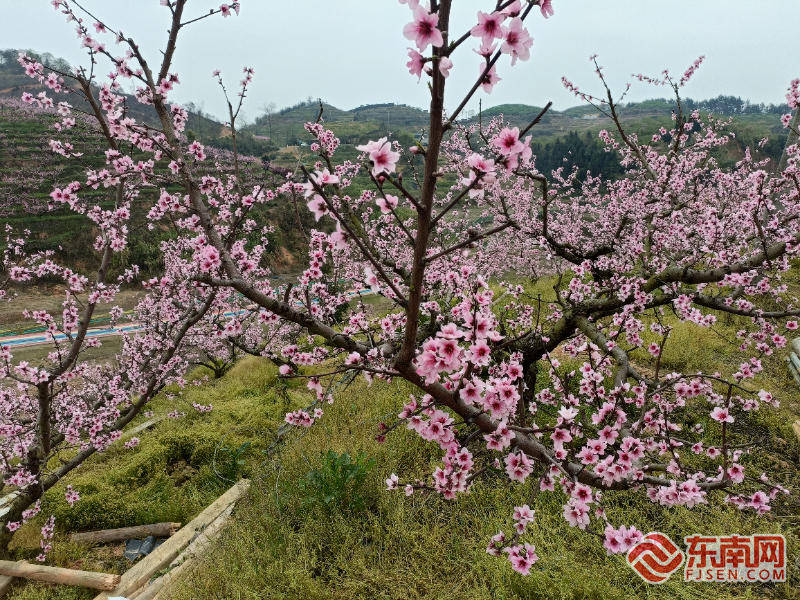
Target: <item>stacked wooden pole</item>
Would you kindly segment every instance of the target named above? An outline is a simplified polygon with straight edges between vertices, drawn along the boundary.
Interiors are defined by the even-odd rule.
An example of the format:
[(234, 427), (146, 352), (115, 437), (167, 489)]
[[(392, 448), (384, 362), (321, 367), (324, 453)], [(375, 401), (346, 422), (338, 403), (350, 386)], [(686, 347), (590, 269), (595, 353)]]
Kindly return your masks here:
[[(786, 359), (788, 369), (798, 386), (800, 386), (800, 338), (795, 338), (791, 343), (791, 348), (789, 354)], [(800, 441), (800, 420), (796, 420), (792, 426), (795, 434)], [(800, 116), (800, 110), (795, 113), (795, 120), (799, 114)]]
[(112, 590), (118, 585), (121, 579), (120, 575), (84, 571), (32, 564), (24, 562), (0, 561), (0, 574), (11, 579), (16, 577), (51, 583), (83, 587), (100, 590)]
[(798, 385), (800, 385), (800, 338), (795, 338), (791, 343), (791, 349), (789, 354), (786, 359), (787, 365), (790, 373), (793, 377)]
[[(96, 596), (94, 600), (105, 600), (118, 596), (134, 599), (156, 597), (142, 594), (149, 594), (148, 588), (151, 578), (158, 572), (175, 563), (182, 562), (175, 560), (180, 556), (188, 557), (200, 548), (204, 547), (214, 534), (218, 533), (236, 501), (249, 489), (250, 481), (243, 479), (236, 484), (165, 542), (122, 575), (118, 585), (112, 590)], [(158, 584), (155, 595), (175, 576)], [(194, 549), (187, 553), (183, 552), (194, 542)]]
[(70, 540), (74, 542), (83, 543), (106, 543), (146, 537), (150, 536), (159, 537), (170, 537), (180, 529), (181, 523), (164, 522), (166, 523), (161, 523), (95, 531), (76, 533), (70, 535)]
[(161, 600), (164, 595), (164, 591), (170, 584), (178, 579), (191, 565), (194, 558), (199, 555), (222, 530), (234, 508), (234, 503), (227, 507), (195, 540), (191, 542), (181, 554), (170, 564), (168, 572), (145, 585), (138, 592), (131, 596), (130, 600)]
[[(50, 583), (84, 587), (103, 591), (94, 600), (107, 600), (113, 597), (124, 597), (137, 600), (153, 600), (163, 596), (162, 591), (183, 572), (187, 569), (192, 559), (200, 553), (221, 531), (232, 511), (236, 502), (249, 489), (250, 481), (243, 479), (229, 489), (184, 527), (180, 529), (180, 523), (161, 523), (125, 528), (72, 534), (73, 541), (94, 542), (104, 542), (117, 541), (143, 535), (171, 536), (161, 545), (122, 575), (101, 573), (31, 564), (26, 562), (0, 561), (0, 598), (5, 594), (16, 578), (21, 578)], [(152, 581), (153, 575), (168, 567), (170, 571)]]

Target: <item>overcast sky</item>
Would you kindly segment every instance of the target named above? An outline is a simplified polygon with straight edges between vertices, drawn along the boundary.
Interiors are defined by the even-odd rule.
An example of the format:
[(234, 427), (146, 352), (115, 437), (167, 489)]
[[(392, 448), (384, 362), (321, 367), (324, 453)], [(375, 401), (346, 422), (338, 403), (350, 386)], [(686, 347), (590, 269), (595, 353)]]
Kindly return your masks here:
[[(589, 91), (598, 89), (587, 57), (597, 52), (613, 83), (621, 88), (634, 72), (658, 74), (664, 67), (679, 74), (701, 53), (708, 59), (684, 93), (696, 100), (729, 93), (758, 102), (781, 102), (789, 81), (800, 74), (795, 45), (799, 0), (552, 0), (556, 15), (545, 21), (536, 9), (527, 23), (535, 40), (531, 60), (511, 68), (505, 56), (498, 71), (503, 80), (491, 95), (481, 94), (485, 107), (513, 102), (541, 105), (551, 99), (559, 110), (579, 103), (560, 85), (563, 74)], [(409, 42), (402, 37), (402, 26), (410, 20), (410, 10), (394, 0), (242, 0), (241, 16), (226, 19), (217, 17), (199, 22), (185, 30), (174, 65), (182, 80), (173, 97), (182, 102), (192, 101), (219, 117), (224, 108), (210, 71), (219, 67), (231, 82), (239, 79), (243, 64), (257, 69), (245, 112), (251, 120), (270, 102), (282, 107), (310, 97), (319, 97), (345, 110), (364, 104), (391, 102), (427, 106), (427, 88), (405, 71)], [(44, 0), (0, 0), (0, 47), (29, 48), (63, 57), (75, 64), (84, 59), (70, 25)], [(155, 61), (164, 43), (169, 11), (156, 0), (85, 0), (86, 7), (136, 39)], [(462, 47), (453, 58), (455, 65), (448, 84), (451, 108), (459, 99), (455, 94), (472, 84), (479, 58), (470, 50), (474, 43)], [(476, 10), (494, 5), (494, 0), (454, 0), (454, 31), (462, 32), (476, 21)], [(664, 91), (637, 83), (627, 98), (637, 100), (666, 95)], [(207, 0), (192, 0), (188, 12), (196, 15), (218, 4)]]

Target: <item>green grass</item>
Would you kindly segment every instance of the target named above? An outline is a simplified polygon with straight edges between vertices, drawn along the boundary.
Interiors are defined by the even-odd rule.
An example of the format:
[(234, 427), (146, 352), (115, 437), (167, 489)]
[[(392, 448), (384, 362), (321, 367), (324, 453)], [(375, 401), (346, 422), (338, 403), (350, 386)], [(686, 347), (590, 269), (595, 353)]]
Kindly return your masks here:
[[(776, 500), (774, 513), (759, 517), (724, 505), (722, 492), (713, 492), (708, 505), (692, 509), (655, 506), (640, 493), (608, 492), (604, 504), (612, 523), (634, 525), (644, 531), (661, 530), (677, 541), (692, 533), (715, 534), (781, 532), (788, 539), (789, 585), (747, 585), (687, 584), (675, 576), (661, 587), (642, 584), (620, 556), (607, 556), (599, 536), (570, 528), (561, 515), (564, 498), (559, 494), (539, 494), (532, 477), (524, 487), (493, 476), (477, 481), (470, 493), (451, 501), (419, 492), (410, 498), (385, 491), (383, 480), (394, 471), (404, 479), (426, 476), (439, 461), (439, 450), (401, 427), (384, 443), (375, 442), (379, 422), (391, 423), (412, 389), (400, 381), (367, 385), (359, 378), (349, 388), (337, 391), (334, 406), (325, 406), (325, 416), (313, 428), (293, 430), (275, 455), (264, 455), (286, 410), (310, 403), (303, 381), (282, 382), (268, 362), (246, 358), (221, 380), (187, 388), (178, 400), (187, 417), (164, 421), (142, 437), (142, 446), (132, 451), (118, 445), (93, 459), (47, 496), (43, 514), (56, 514), (59, 533), (50, 564), (118, 573), (129, 567), (118, 546), (88, 548), (66, 542), (64, 532), (163, 521), (188, 521), (230, 485), (213, 472), (225, 467), (218, 448), (250, 443), (240, 475), (253, 479), (251, 492), (238, 506), (230, 525), (189, 576), (172, 591), (173, 600), (296, 598), (467, 598), (471, 599), (554, 598), (576, 599), (671, 598), (799, 598), (792, 584), (800, 577), (800, 524), (796, 498)], [(799, 412), (798, 390), (787, 373), (782, 354), (764, 359), (765, 370), (754, 383), (775, 393), (783, 407), (739, 416), (730, 434), (763, 432), (764, 440), (751, 457), (756, 469), (776, 474), (783, 483), (797, 482), (800, 446), (790, 427)], [(736, 370), (739, 358), (735, 348), (723, 338), (741, 326), (737, 318), (722, 318), (713, 330), (700, 328), (665, 317), (673, 329), (662, 359), (662, 373), (673, 370)], [(362, 484), (341, 497), (359, 497), (361, 508), (315, 500), (309, 475), (322, 469), (329, 449), (371, 462)], [(489, 538), (501, 529), (510, 532), (513, 505), (529, 503), (538, 514), (526, 537), (541, 558), (528, 578), (514, 574), (507, 561), (484, 553)], [(90, 599), (92, 593), (74, 588), (24, 584), (10, 596), (13, 600)], [(31, 558), (36, 552), (38, 522), (18, 536), (18, 558)], [(713, 444), (720, 435), (705, 406), (688, 414), (686, 424), (703, 421)], [(527, 293), (552, 298), (552, 278), (527, 285)], [(65, 505), (64, 484), (71, 483), (83, 496), (73, 509)], [(637, 350), (634, 361), (644, 369), (654, 369), (653, 358)], [(194, 414), (192, 402), (215, 405), (210, 415)], [(173, 404), (160, 397), (155, 404), (156, 413), (164, 413)]]
[[(221, 380), (187, 388), (180, 401), (187, 417), (162, 421), (153, 431), (141, 434), (142, 446), (130, 451), (118, 445), (89, 461), (67, 481), (81, 492), (82, 500), (70, 509), (63, 499), (63, 484), (49, 493), (42, 513), (57, 515), (58, 534), (49, 564), (118, 573), (130, 568), (118, 545), (90, 548), (65, 541), (66, 531), (122, 526), (166, 520), (187, 522), (230, 485), (214, 474), (214, 450), (222, 444), (230, 449), (251, 440), (241, 474), (253, 479), (252, 491), (238, 506), (231, 524), (188, 577), (173, 590), (172, 600), (299, 598), (467, 598), (471, 599), (552, 598), (798, 598), (792, 586), (729, 586), (681, 583), (677, 577), (661, 587), (642, 584), (619, 556), (607, 556), (598, 537), (569, 527), (561, 515), (563, 499), (559, 494), (538, 494), (532, 482), (521, 487), (495, 476), (477, 482), (470, 493), (451, 501), (418, 493), (411, 497), (384, 491), (383, 479), (395, 471), (405, 478), (425, 475), (438, 461), (438, 450), (405, 429), (396, 430), (383, 445), (375, 441), (379, 422), (390, 422), (412, 390), (401, 382), (365, 384), (361, 379), (336, 395), (336, 402), (314, 428), (292, 431), (279, 452), (268, 458), (260, 452), (269, 446), (286, 409), (307, 405), (309, 397), (301, 381), (277, 381), (274, 367), (259, 359), (245, 359)], [(606, 504), (611, 522), (633, 524), (644, 530), (658, 529), (677, 539), (696, 531), (708, 534), (782, 532), (789, 539), (790, 583), (800, 576), (798, 565), (790, 559), (800, 550), (795, 520), (743, 513), (722, 504), (718, 493), (709, 505), (692, 510), (660, 507), (633, 493), (607, 493)], [(328, 449), (376, 461), (358, 491), (363, 509), (309, 502), (308, 474), (320, 468)], [(541, 558), (528, 578), (514, 574), (506, 560), (492, 557), (483, 552), (489, 538), (500, 529), (511, 530), (510, 511), (522, 502), (530, 504), (538, 515), (527, 536)], [(770, 429), (770, 451), (758, 460), (773, 460), (778, 449), (783, 460), (798, 463), (800, 448), (787, 426), (792, 414), (785, 410), (759, 413), (748, 426)], [(93, 593), (76, 588), (29, 583), (17, 586), (9, 597), (13, 600), (89, 600)], [(18, 559), (34, 557), (38, 522), (18, 535)], [(195, 414), (190, 407), (191, 401), (215, 405), (210, 415)], [(161, 398), (154, 404), (157, 413), (167, 410), (167, 399)], [(689, 360), (679, 354), (668, 361)], [(780, 395), (797, 392), (787, 387)]]
[[(277, 458), (265, 466), (223, 537), (172, 594), (172, 600), (299, 598), (494, 598), (648, 598), (798, 597), (790, 585), (752, 587), (686, 584), (676, 578), (661, 587), (643, 584), (619, 556), (607, 556), (599, 538), (569, 527), (561, 515), (563, 499), (557, 494), (537, 494), (532, 484), (520, 486), (495, 477), (478, 482), (470, 493), (450, 502), (437, 497), (417, 494), (410, 498), (383, 490), (383, 479), (392, 472), (420, 476), (436, 462), (437, 451), (408, 430), (396, 431), (384, 445), (374, 441), (378, 423), (397, 411), (410, 390), (399, 382), (369, 386), (358, 382), (339, 398), (318, 425), (289, 442)], [(799, 548), (796, 533), (772, 517), (759, 517), (724, 506), (717, 496), (711, 504), (694, 510), (658, 507), (639, 495), (627, 493), (607, 493), (607, 505), (611, 521), (634, 524), (646, 531), (657, 528), (676, 539), (695, 532), (714, 534), (782, 531), (788, 537), (790, 558)], [(328, 448), (353, 455), (362, 452), (378, 463), (364, 485), (365, 512), (311, 510), (304, 504), (301, 481), (322, 462), (320, 453)], [(526, 502), (536, 509), (537, 517), (527, 536), (541, 558), (528, 578), (514, 574), (506, 560), (491, 557), (483, 551), (490, 537), (500, 529), (509, 531), (512, 506)], [(800, 575), (796, 564), (790, 567), (790, 583)], [(797, 442), (791, 443), (796, 458)]]
[[(136, 449), (126, 449), (119, 441), (106, 452), (94, 456), (46, 495), (41, 515), (55, 514), (58, 534), (48, 564), (80, 569), (122, 573), (132, 565), (121, 556), (121, 545), (90, 548), (66, 540), (66, 532), (119, 527), (166, 521), (186, 523), (232, 485), (214, 472), (228, 479), (256, 476), (264, 459), (263, 451), (270, 445), (286, 411), (309, 403), (309, 396), (300, 383), (277, 380), (275, 367), (265, 360), (249, 358), (242, 361), (224, 378), (198, 387), (190, 386), (179, 396), (179, 409), (187, 414), (178, 420), (164, 419), (151, 430), (138, 434), (142, 442)], [(87, 600), (95, 596), (90, 591), (62, 586), (54, 587), (41, 584), (25, 584), (16, 587), (9, 598), (13, 600), (52, 599)], [(14, 540), (16, 558), (30, 560), (38, 554), (38, 531), (43, 519), (37, 518), (18, 533)], [(221, 448), (236, 448), (246, 440), (253, 443), (243, 456), (245, 463), (235, 474), (229, 467), (232, 454)], [(71, 484), (81, 495), (80, 501), (70, 508), (64, 498), (65, 484)], [(161, 396), (152, 404), (156, 415), (167, 413), (174, 405)], [(214, 405), (212, 413), (198, 414), (191, 406), (192, 402)], [(146, 421), (142, 415), (134, 424)]]

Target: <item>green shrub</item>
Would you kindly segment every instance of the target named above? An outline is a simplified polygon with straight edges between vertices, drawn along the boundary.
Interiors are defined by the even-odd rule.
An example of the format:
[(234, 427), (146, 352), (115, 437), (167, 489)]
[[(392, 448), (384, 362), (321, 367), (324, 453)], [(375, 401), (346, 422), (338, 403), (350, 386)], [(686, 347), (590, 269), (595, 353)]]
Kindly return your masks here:
[(345, 511), (360, 512), (366, 508), (366, 501), (363, 490), (366, 477), (375, 465), (375, 459), (367, 458), (364, 453), (359, 453), (354, 459), (347, 453), (340, 453), (330, 450), (322, 456), (322, 462), (319, 467), (308, 472), (305, 479), (301, 481), (300, 486), (304, 494), (303, 505), (312, 507), (317, 506), (327, 511), (334, 509)]
[(247, 462), (244, 457), (253, 443), (247, 440), (236, 448), (229, 448), (226, 446), (220, 446), (215, 456), (214, 462), (215, 474), (224, 481), (231, 483), (238, 481), (241, 477), (241, 473)]

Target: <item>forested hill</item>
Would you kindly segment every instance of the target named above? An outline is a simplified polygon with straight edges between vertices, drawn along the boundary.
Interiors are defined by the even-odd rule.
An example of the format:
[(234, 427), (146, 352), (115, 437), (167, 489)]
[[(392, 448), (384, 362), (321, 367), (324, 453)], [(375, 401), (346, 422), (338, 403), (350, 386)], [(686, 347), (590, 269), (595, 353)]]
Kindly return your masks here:
[[(534, 131), (534, 150), (538, 157), (537, 165), (544, 172), (566, 165), (578, 164), (582, 169), (611, 176), (619, 172), (614, 167), (615, 157), (604, 151), (596, 135), (601, 129), (613, 129), (613, 123), (590, 106), (578, 106), (561, 111), (549, 110)], [(345, 145), (352, 145), (387, 135), (399, 140), (406, 146), (423, 133), (427, 125), (427, 111), (405, 105), (389, 103), (366, 105), (350, 110), (343, 110), (322, 101), (322, 116), (328, 126), (337, 133)], [(732, 117), (730, 130), (736, 134), (737, 143), (733, 147), (729, 160), (738, 160), (745, 147), (755, 148), (764, 137), (770, 140), (760, 151), (773, 158), (780, 156), (786, 137), (779, 118), (790, 109), (784, 105), (753, 104), (734, 96), (720, 96), (711, 100), (697, 101), (690, 99), (683, 101), (685, 110), (699, 109), (703, 115), (710, 112), (719, 117)], [(269, 138), (277, 147), (295, 147), (307, 143), (303, 123), (316, 118), (320, 109), (319, 101), (310, 99), (279, 111), (269, 109), (245, 129), (259, 138)], [(662, 126), (669, 128), (675, 105), (672, 101), (656, 99), (623, 105), (620, 112), (623, 123), (632, 132), (649, 137)], [(513, 126), (524, 127), (540, 113), (541, 107), (522, 104), (505, 104), (466, 115), (465, 122), (487, 121), (500, 115)]]
[[(32, 244), (38, 249), (54, 249), (77, 264), (82, 259), (93, 235), (86, 225), (65, 210), (44, 212), (52, 185), (79, 178), (87, 168), (98, 168), (104, 160), (101, 141), (91, 127), (80, 127), (71, 135), (81, 158), (68, 161), (49, 151), (48, 140), (52, 135), (53, 117), (17, 102), (23, 91), (39, 92), (35, 82), (26, 77), (16, 61), (17, 50), (0, 51), (0, 225), (10, 222), (33, 230)], [(550, 110), (534, 130), (533, 148), (540, 171), (547, 173), (562, 166), (578, 166), (582, 174), (588, 172), (613, 177), (622, 173), (615, 155), (604, 150), (596, 134), (602, 129), (612, 129), (612, 124), (590, 107), (582, 106), (560, 111)], [(358, 156), (355, 145), (389, 134), (407, 147), (425, 133), (427, 114), (423, 109), (391, 103), (365, 105), (346, 111), (322, 102), (322, 119), (342, 139), (341, 156), (352, 160)], [(267, 110), (238, 135), (239, 147), (244, 154), (291, 168), (300, 160), (312, 160), (303, 123), (317, 119), (320, 101), (310, 99), (282, 110)], [(724, 96), (698, 103), (687, 98), (684, 106), (732, 118), (729, 128), (737, 139), (720, 159), (729, 163), (741, 158), (746, 147), (755, 149), (763, 138), (771, 140), (758, 151), (777, 160), (787, 139), (779, 120), (789, 107), (751, 104), (736, 97)], [(276, 266), (291, 269), (295, 257), (304, 251), (304, 241), (293, 234), (295, 215), (289, 204), (274, 205), (269, 212), (270, 222), (275, 226), (273, 262)], [(669, 127), (674, 104), (663, 99), (623, 105), (620, 115), (627, 129), (648, 138), (662, 126)], [(222, 124), (191, 105), (187, 137), (221, 149), (231, 149), (230, 132)], [(500, 115), (514, 126), (523, 127), (542, 110), (526, 104), (508, 104), (465, 115), (466, 122), (486, 121)], [(141, 262), (149, 261), (153, 250), (150, 237), (135, 234), (129, 251)], [(129, 98), (127, 105), (132, 116), (147, 123), (154, 119), (151, 108)], [(43, 60), (69, 70), (67, 63), (44, 55)]]

